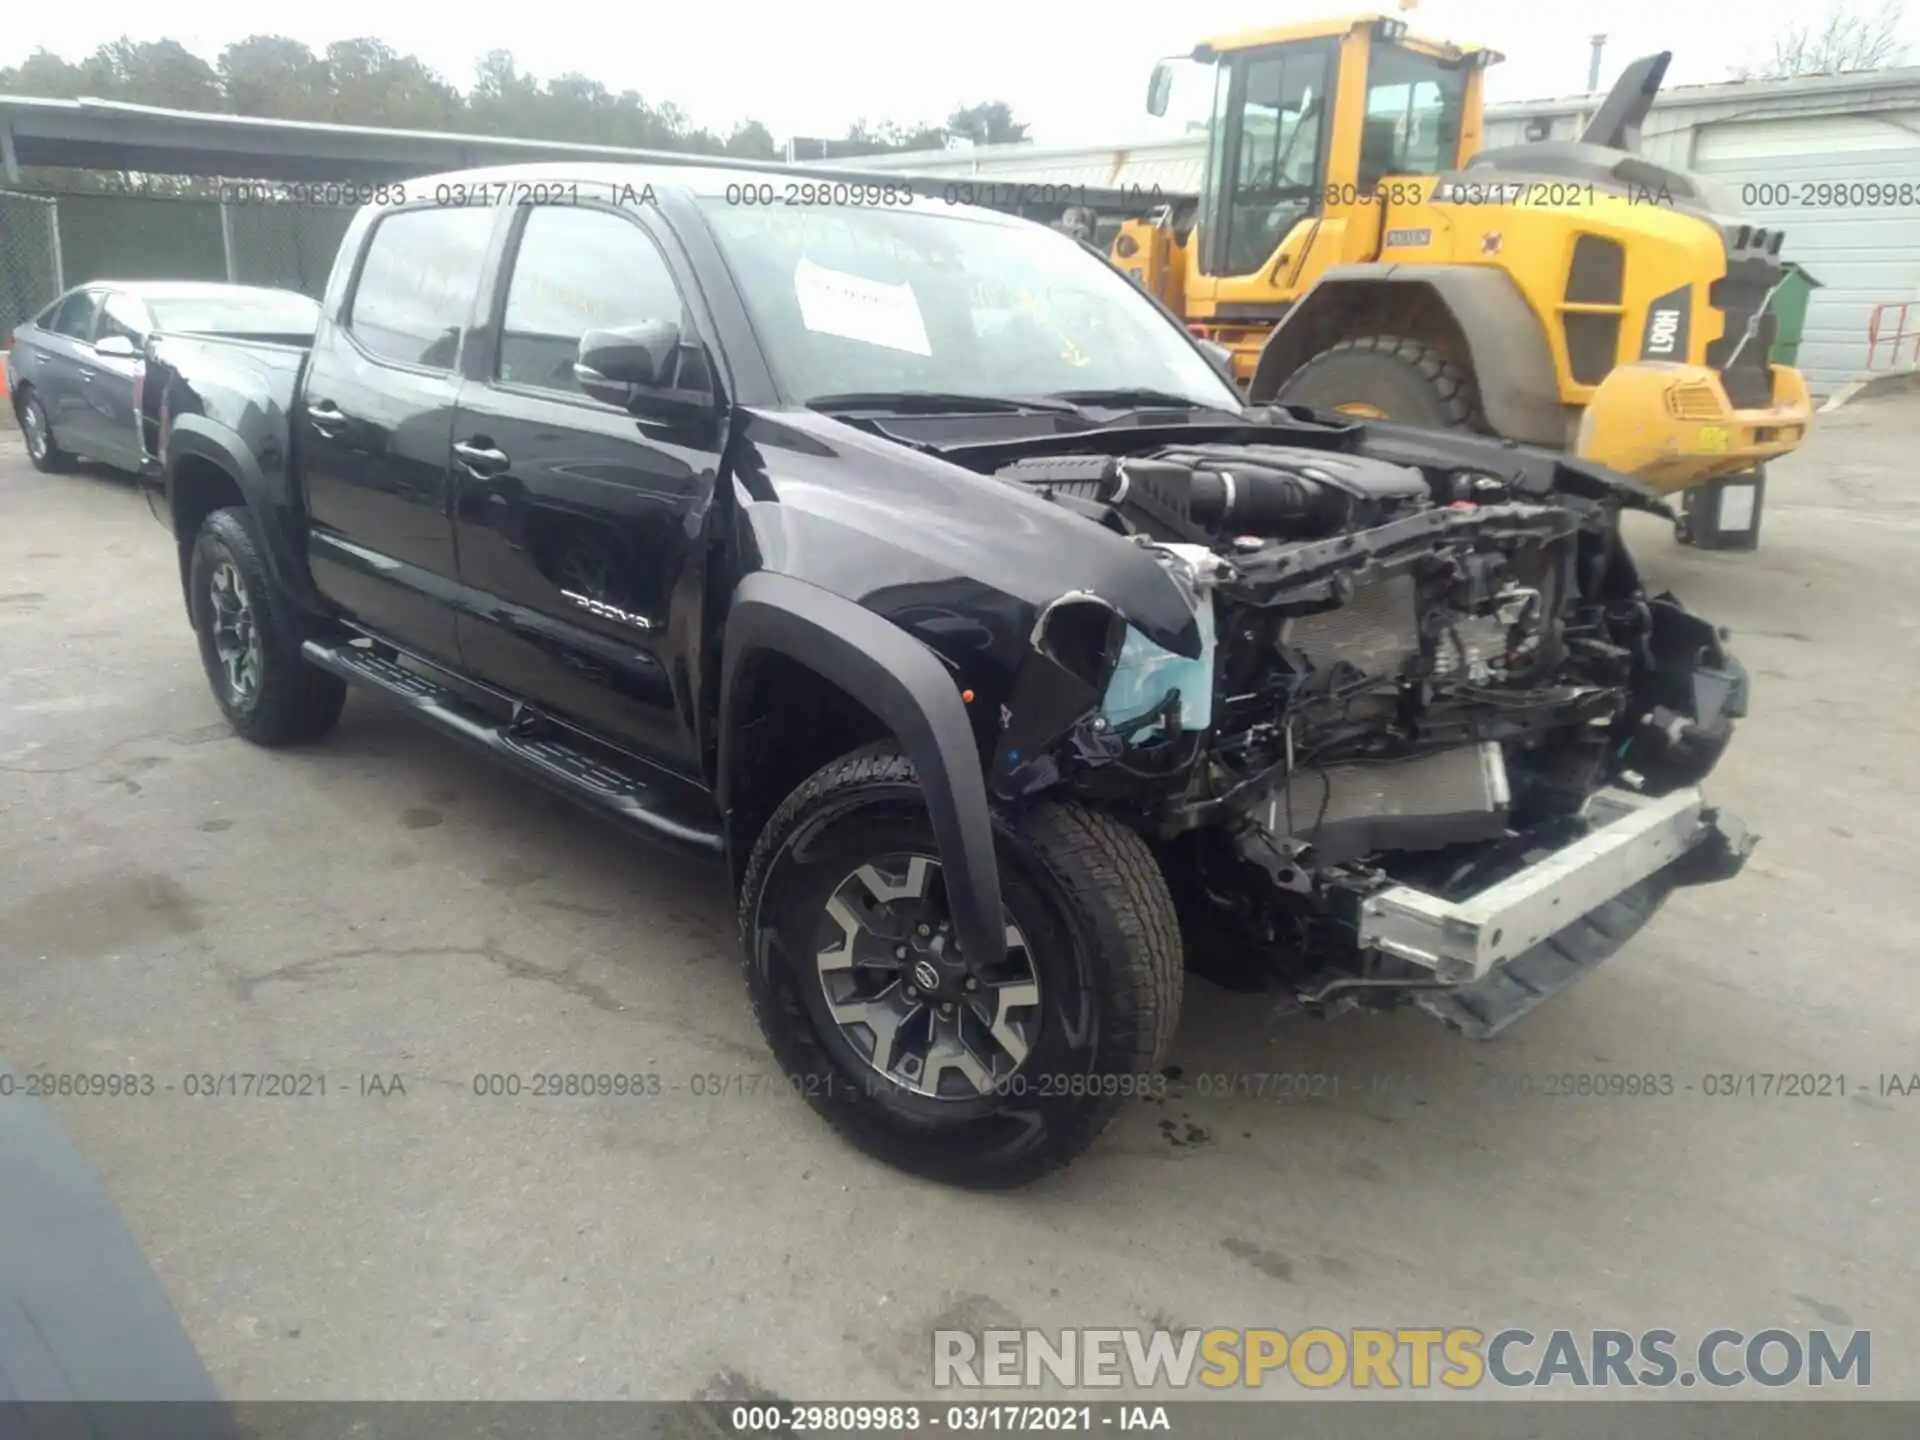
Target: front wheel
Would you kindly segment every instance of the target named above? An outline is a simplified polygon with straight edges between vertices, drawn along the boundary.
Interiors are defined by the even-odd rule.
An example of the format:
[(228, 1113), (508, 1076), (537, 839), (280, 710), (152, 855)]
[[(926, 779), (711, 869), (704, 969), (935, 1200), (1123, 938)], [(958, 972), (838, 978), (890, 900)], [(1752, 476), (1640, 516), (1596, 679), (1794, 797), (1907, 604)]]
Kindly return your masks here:
[(265, 563), (250, 513), (233, 507), (210, 513), (195, 539), (187, 573), (190, 611), (211, 689), (227, 720), (241, 737), (269, 747), (316, 739), (332, 728), (342, 712), (346, 693), (345, 682), (308, 664), (298, 653), (303, 633), (297, 610), (279, 592)]
[(1164, 877), (1139, 834), (1114, 818), (1070, 802), (1045, 802), (995, 824), (1006, 926), (1004, 954), (962, 956), (952, 929), (933, 832), (912, 763), (888, 746), (832, 761), (803, 783), (777, 811), (754, 847), (742, 893), (741, 926), (749, 990), (766, 1039), (794, 1088), (859, 1148), (901, 1169), (980, 1189), (1019, 1186), (1067, 1163), (1088, 1147), (1127, 1099), (1150, 1093), (1177, 1020), (1183, 977), (1178, 926)]

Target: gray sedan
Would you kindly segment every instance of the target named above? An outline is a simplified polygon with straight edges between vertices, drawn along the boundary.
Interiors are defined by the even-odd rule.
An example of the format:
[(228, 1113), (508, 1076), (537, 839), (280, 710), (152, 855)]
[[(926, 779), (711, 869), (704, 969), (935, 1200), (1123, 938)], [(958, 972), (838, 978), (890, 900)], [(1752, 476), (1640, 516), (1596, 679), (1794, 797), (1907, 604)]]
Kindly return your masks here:
[(192, 333), (309, 343), (318, 320), (318, 303), (294, 291), (201, 282), (129, 282), (95, 281), (69, 291), (15, 331), (6, 369), (8, 391), (34, 466), (43, 471), (64, 471), (78, 454), (137, 473), (144, 457), (137, 412), (146, 339), (155, 332)]

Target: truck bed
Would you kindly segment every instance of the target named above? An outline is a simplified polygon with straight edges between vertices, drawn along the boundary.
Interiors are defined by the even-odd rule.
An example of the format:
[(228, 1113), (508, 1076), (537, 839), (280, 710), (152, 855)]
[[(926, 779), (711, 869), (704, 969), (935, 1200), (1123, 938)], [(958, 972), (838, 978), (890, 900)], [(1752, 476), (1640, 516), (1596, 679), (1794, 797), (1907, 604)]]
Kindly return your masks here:
[(287, 418), (311, 344), (311, 336), (244, 337), (206, 333), (157, 333), (149, 338), (138, 402), (143, 455), (148, 468), (164, 463), (166, 430), (179, 415), (208, 413), (210, 398), (223, 394), (226, 402), (213, 411), (224, 416), (243, 413), (266, 421), (284, 437)]

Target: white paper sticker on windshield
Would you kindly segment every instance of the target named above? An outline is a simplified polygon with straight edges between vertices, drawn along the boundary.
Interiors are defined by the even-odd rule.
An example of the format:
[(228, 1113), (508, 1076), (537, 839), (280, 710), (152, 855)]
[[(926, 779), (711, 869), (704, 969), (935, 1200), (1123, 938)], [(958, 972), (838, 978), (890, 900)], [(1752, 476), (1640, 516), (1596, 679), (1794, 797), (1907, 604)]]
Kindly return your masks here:
[(795, 270), (794, 284), (804, 326), (811, 331), (923, 356), (931, 356), (931, 348), (916, 299), (909, 284), (894, 285), (827, 268), (802, 258)]

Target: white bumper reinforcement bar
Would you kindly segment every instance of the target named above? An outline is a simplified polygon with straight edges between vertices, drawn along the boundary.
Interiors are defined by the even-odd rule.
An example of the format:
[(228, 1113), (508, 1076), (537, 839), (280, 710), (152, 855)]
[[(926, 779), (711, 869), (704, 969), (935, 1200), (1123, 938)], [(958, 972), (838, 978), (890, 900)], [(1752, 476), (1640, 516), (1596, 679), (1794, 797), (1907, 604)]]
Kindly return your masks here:
[(1433, 971), (1441, 982), (1473, 982), (1684, 856), (1710, 827), (1702, 792), (1691, 786), (1654, 799), (1611, 787), (1590, 797), (1584, 814), (1595, 827), (1585, 836), (1466, 900), (1446, 901), (1409, 886), (1396, 886), (1366, 898), (1360, 909), (1359, 945)]

